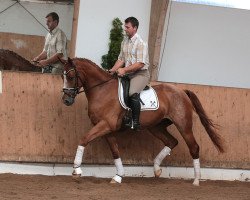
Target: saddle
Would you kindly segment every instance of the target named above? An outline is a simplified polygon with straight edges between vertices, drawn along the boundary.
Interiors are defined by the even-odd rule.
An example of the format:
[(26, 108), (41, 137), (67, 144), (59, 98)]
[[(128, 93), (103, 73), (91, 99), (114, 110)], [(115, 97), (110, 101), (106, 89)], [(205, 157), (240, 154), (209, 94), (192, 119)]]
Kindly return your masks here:
[[(159, 107), (159, 103), (157, 95), (154, 89), (150, 86), (146, 86), (142, 92), (140, 93), (141, 111), (152, 110), (157, 110)], [(130, 80), (128, 76), (123, 76), (125, 77), (119, 77), (118, 80), (118, 93), (119, 101), (122, 107), (127, 110), (130, 110), (129, 105), (129, 96)]]

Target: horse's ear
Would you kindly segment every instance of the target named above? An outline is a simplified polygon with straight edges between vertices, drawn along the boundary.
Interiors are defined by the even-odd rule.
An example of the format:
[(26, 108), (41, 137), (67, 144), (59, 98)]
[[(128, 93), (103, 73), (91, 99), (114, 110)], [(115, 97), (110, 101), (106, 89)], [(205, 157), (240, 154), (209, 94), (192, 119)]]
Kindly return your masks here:
[(71, 65), (73, 65), (73, 62), (71, 58), (69, 56), (68, 59), (68, 63)]
[(66, 64), (67, 62), (67, 61), (63, 59), (58, 56), (59, 57), (57, 57), (59, 61), (63, 64)]

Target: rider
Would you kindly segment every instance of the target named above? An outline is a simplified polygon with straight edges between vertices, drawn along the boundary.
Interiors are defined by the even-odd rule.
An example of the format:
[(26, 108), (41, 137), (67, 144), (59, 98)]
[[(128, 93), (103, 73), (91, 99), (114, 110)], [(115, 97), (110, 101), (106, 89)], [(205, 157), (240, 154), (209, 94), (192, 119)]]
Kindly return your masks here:
[(130, 107), (132, 111), (132, 118), (133, 122), (131, 128), (136, 129), (140, 128), (140, 124), (139, 119), (141, 106), (140, 103), (140, 93), (146, 86), (149, 82), (150, 77), (148, 69), (149, 65), (148, 47), (146, 43), (145, 43), (137, 32), (139, 24), (139, 21), (134, 17), (128, 17), (125, 21), (125, 29), (126, 35), (123, 40), (121, 44), (121, 50), (118, 59), (115, 64), (110, 71), (112, 73), (117, 72), (118, 76), (123, 76), (127, 73), (130, 79), (129, 100)]
[(31, 61), (36, 62), (38, 67), (42, 67), (43, 69), (43, 73), (61, 74), (63, 70), (63, 64), (59, 61), (58, 57), (59, 58), (67, 59), (67, 39), (65, 33), (58, 27), (59, 21), (59, 17), (57, 13), (53, 12), (50, 12), (46, 17), (46, 23), (48, 27), (49, 31), (47, 34), (45, 39), (45, 43), (43, 51), (36, 57)]

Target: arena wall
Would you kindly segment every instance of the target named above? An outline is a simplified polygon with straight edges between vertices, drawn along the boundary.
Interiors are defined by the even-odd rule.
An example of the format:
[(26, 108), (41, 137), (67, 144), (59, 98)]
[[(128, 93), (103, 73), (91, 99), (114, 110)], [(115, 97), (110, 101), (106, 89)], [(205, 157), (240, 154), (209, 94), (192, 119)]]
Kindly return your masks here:
[[(7, 161), (37, 162), (50, 163), (72, 163), (74, 158), (79, 139), (92, 127), (87, 115), (87, 101), (83, 93), (77, 96), (76, 103), (71, 107), (64, 106), (61, 100), (62, 81), (60, 76), (56, 75), (49, 75), (37, 73), (25, 73), (2, 71), (2, 94), (0, 94), (0, 161)], [(220, 125), (220, 134), (224, 138), (226, 146), (226, 153), (219, 154), (208, 137), (196, 114), (194, 116), (194, 126), (193, 128), (197, 142), (200, 146), (200, 155), (202, 167), (210, 167), (233, 168), (250, 169), (250, 154), (249, 150), (250, 142), (250, 117), (250, 107), (248, 103), (250, 100), (250, 89), (242, 89), (184, 84), (175, 84), (179, 87), (192, 90), (199, 98), (208, 114), (216, 123)], [(162, 143), (154, 138), (146, 131), (140, 132), (123, 132), (118, 135), (118, 142), (124, 164), (135, 165), (152, 165), (153, 161), (155, 157), (163, 147)], [(103, 138), (99, 138), (90, 144), (86, 149), (84, 156), (84, 163), (95, 164), (113, 164), (113, 159), (109, 150), (108, 146)], [(168, 166), (192, 166), (192, 160), (190, 156), (186, 145), (174, 126), (168, 128), (179, 141), (179, 145), (173, 150), (171, 155), (163, 163)]]

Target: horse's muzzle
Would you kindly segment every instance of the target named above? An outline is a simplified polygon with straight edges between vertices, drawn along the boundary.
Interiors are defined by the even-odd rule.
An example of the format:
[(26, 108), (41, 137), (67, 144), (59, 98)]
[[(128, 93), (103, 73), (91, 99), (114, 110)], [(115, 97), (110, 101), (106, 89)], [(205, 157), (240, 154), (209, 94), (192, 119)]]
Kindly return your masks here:
[(68, 106), (71, 106), (74, 102), (74, 98), (70, 97), (66, 97), (62, 99), (64, 104)]

